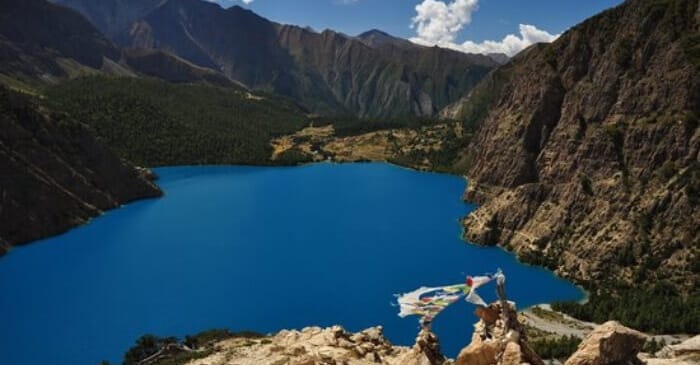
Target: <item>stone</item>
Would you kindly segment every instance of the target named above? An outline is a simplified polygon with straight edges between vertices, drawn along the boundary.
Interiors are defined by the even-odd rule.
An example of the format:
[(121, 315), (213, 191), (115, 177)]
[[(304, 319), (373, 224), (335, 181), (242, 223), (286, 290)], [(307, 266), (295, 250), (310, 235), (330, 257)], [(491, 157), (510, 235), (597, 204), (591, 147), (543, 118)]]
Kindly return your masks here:
[[(527, 342), (527, 338), (524, 327), (518, 321), (515, 303), (507, 303), (507, 308), (504, 315), (499, 302), (479, 310), (477, 315), (482, 319), (474, 325), (475, 330), (471, 343), (458, 354), (455, 364), (460, 365), (511, 365), (527, 363), (534, 365), (543, 365), (541, 358), (532, 350)], [(508, 327), (503, 321), (504, 316), (508, 321)]]
[(484, 342), (480, 341), (474, 341), (468, 346), (460, 351), (455, 363), (457, 365), (492, 365), (496, 363), (496, 357), (498, 353), (498, 344), (494, 342)]
[(521, 349), (519, 344), (515, 342), (508, 342), (503, 353), (500, 364), (503, 365), (519, 365), (523, 362)]
[(638, 363), (637, 355), (644, 343), (646, 339), (645, 335), (635, 330), (626, 327), (615, 321), (611, 321), (603, 324), (594, 329), (582, 342), (579, 346), (577, 351), (565, 362), (565, 365), (606, 365), (634, 363)]
[(498, 311), (488, 307), (477, 307), (474, 314), (487, 324), (490, 325), (494, 324), (499, 318), (499, 314)]
[(647, 365), (697, 365), (700, 361), (700, 335), (697, 335), (678, 344), (666, 346), (660, 351), (656, 353), (656, 356), (645, 354), (640, 356)]

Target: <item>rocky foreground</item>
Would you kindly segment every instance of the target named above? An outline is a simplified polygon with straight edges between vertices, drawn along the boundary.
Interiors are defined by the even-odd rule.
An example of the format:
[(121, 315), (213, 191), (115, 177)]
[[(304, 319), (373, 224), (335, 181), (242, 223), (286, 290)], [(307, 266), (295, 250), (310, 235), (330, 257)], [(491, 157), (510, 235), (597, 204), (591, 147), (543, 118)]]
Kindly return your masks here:
[[(382, 327), (370, 328), (357, 333), (349, 333), (339, 326), (327, 328), (311, 327), (298, 331), (284, 330), (274, 335), (258, 338), (238, 337), (212, 342), (194, 350), (184, 346), (169, 346), (139, 363), (141, 365), (173, 364), (208, 365), (368, 365), (373, 364), (396, 365), (504, 365), (527, 364), (537, 365), (546, 363), (529, 345), (525, 327), (519, 320), (513, 304), (510, 304), (505, 317), (499, 304), (493, 304), (489, 307), (477, 310), (480, 320), (476, 323), (471, 343), (460, 352), (456, 359), (448, 359), (441, 352), (438, 339), (434, 334), (426, 330), (419, 332), (414, 347), (394, 346), (383, 336)], [(581, 343), (576, 352), (565, 361), (565, 365), (647, 364), (652, 365), (670, 364), (677, 365), (697, 364), (700, 359), (700, 335), (679, 344), (667, 347), (655, 354), (639, 354), (646, 340), (646, 335), (613, 322), (607, 322), (593, 330)]]

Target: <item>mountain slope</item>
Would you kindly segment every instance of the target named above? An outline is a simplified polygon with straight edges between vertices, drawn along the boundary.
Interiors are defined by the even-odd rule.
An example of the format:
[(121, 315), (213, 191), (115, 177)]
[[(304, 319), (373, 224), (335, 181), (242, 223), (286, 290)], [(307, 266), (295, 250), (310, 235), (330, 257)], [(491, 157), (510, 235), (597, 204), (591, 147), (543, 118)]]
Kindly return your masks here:
[(466, 199), (481, 203), (480, 208), (464, 220), (465, 237), (471, 241), (487, 244), (503, 244), (525, 260), (545, 265), (592, 288), (635, 283), (660, 284), (668, 290), (686, 293), (698, 291), (700, 252), (700, 207), (700, 133), (698, 129), (700, 94), (700, 44), (698, 2), (694, 0), (629, 0), (623, 4), (592, 18), (573, 28), (552, 44), (533, 46), (493, 73), (459, 105), (451, 109), (452, 115), (481, 123), (461, 162), (470, 166), (465, 172), (471, 180)]
[(0, 178), (0, 255), (11, 246), (61, 233), (98, 215), (103, 211), (136, 199), (159, 196), (161, 191), (145, 177), (145, 173), (122, 161), (111, 151), (98, 142), (90, 131), (81, 124), (62, 116), (48, 116), (47, 112), (22, 95), (0, 88)]
[(408, 48), (415, 48), (419, 46), (405, 39), (395, 37), (378, 29), (372, 29), (372, 30), (361, 33), (356, 38), (371, 48), (391, 47)]
[(202, 82), (214, 85), (226, 87), (240, 87), (240, 85), (219, 72), (192, 64), (168, 52), (160, 50), (142, 49), (126, 49), (122, 51), (122, 62), (132, 70), (140, 74), (175, 83), (191, 83)]
[(473, 86), (498, 63), (487, 57), (463, 54), (455, 51), (417, 46), (404, 41), (400, 50), (386, 50), (386, 43), (372, 47), (376, 42), (350, 37), (331, 31), (316, 33), (304, 28), (273, 23), (249, 11), (236, 6), (226, 9), (214, 4), (200, 0), (169, 0), (113, 38), (117, 43), (128, 47), (165, 49), (197, 65), (220, 70), (230, 77), (256, 89), (276, 92), (293, 98), (315, 111), (336, 114), (352, 113), (360, 116), (417, 115), (431, 115), (446, 105), (456, 100)]
[(67, 81), (47, 88), (44, 93), (46, 106), (51, 110), (65, 113), (79, 119), (93, 128), (98, 136), (120, 156), (144, 166), (219, 164), (248, 164), (265, 165), (271, 163), (269, 159), (272, 153), (271, 139), (279, 135), (289, 134), (310, 124), (305, 110), (289, 100), (270, 94), (253, 94), (241, 87), (231, 86), (226, 88), (199, 84), (174, 84), (151, 78), (123, 78), (96, 76)]
[(0, 82), (22, 89), (34, 89), (39, 85), (46, 82), (55, 82), (84, 75), (97, 74), (106, 74), (126, 76), (146, 75), (173, 82), (201, 82), (224, 86), (230, 86), (236, 84), (219, 72), (191, 64), (165, 51), (159, 50), (130, 49), (122, 50), (117, 47), (76, 11), (41, 0), (0, 0), (0, 78)]
[(120, 54), (119, 50), (85, 19), (75, 11), (40, 0), (0, 0), (0, 73), (11, 75), (19, 74), (30, 77), (67, 76), (70, 71), (82, 68), (101, 69), (106, 60), (117, 61)]
[(166, 0), (104, 0), (100, 1), (90, 0), (51, 0), (55, 3), (75, 9), (83, 15), (107, 36), (112, 36), (121, 31), (134, 21), (142, 17), (163, 3)]

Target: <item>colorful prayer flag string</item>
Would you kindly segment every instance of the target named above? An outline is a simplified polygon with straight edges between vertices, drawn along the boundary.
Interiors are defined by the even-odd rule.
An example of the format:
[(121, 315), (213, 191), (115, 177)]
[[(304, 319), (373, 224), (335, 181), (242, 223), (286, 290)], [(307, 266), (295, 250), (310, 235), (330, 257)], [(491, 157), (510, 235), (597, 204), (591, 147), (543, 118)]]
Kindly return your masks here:
[(403, 318), (407, 316), (414, 315), (420, 316), (419, 321), (422, 327), (427, 327), (440, 312), (463, 297), (469, 302), (478, 305), (485, 306), (487, 305), (481, 297), (476, 293), (476, 289), (496, 279), (501, 280), (506, 280), (503, 274), (500, 270), (494, 275), (488, 275), (472, 277), (468, 276), (463, 284), (434, 287), (422, 287), (411, 292), (396, 296), (400, 309), (399, 316)]

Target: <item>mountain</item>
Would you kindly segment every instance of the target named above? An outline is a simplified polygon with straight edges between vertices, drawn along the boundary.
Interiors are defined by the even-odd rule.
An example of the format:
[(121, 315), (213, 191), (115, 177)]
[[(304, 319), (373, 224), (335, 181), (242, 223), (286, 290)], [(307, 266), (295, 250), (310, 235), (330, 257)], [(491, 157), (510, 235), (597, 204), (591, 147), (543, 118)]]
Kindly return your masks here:
[(20, 74), (24, 76), (45, 78), (53, 76), (63, 77), (85, 68), (100, 69), (109, 64), (115, 64), (120, 56), (119, 49), (79, 14), (72, 10), (40, 0), (0, 0), (0, 73), (11, 75)]
[(511, 58), (507, 55), (503, 53), (491, 53), (487, 55), (489, 57), (496, 62), (502, 65), (507, 63), (510, 59)]
[(116, 46), (80, 14), (73, 10), (41, 0), (0, 0), (0, 82), (14, 86), (20, 85), (20, 89), (30, 89), (47, 82), (52, 83), (65, 79), (94, 74), (105, 74), (121, 76), (150, 76), (173, 82), (201, 82), (223, 86), (236, 84), (220, 72), (192, 64), (172, 54), (162, 50), (128, 49), (122, 50)]
[(167, 0), (102, 0), (98, 1), (92, 0), (51, 0), (55, 3), (75, 9), (83, 15), (107, 36), (112, 36), (123, 30), (134, 21), (139, 19), (166, 1)]
[[(328, 30), (320, 33), (304, 28), (274, 23), (238, 6), (225, 9), (210, 2), (199, 0), (168, 0), (163, 3), (153, 2), (135, 12), (130, 1), (97, 0), (93, 1), (62, 0), (61, 3), (83, 12), (108, 35), (115, 29), (108, 14), (145, 14), (111, 37), (122, 47), (166, 50), (193, 64), (223, 72), (227, 76), (254, 89), (278, 93), (293, 98), (311, 110), (327, 114), (352, 114), (367, 117), (414, 114), (424, 116), (432, 115), (445, 106), (457, 100), (499, 63), (486, 56), (465, 54), (449, 50), (421, 46), (375, 31), (356, 38)], [(91, 11), (84, 10), (89, 2)]]
[(405, 39), (399, 38), (377, 29), (373, 29), (362, 33), (356, 37), (359, 40), (363, 43), (372, 48), (379, 48), (389, 46), (389, 47), (408, 48), (414, 48), (421, 47)]
[(221, 73), (207, 68), (198, 66), (184, 60), (171, 53), (161, 50), (143, 49), (126, 49), (122, 51), (122, 62), (132, 70), (140, 74), (156, 78), (173, 83), (189, 83), (202, 82), (217, 86), (228, 87), (241, 87), (243, 86), (231, 80)]
[(12, 246), (61, 233), (100, 214), (105, 210), (114, 208), (136, 199), (159, 196), (161, 192), (147, 177), (147, 171), (137, 169), (120, 159), (110, 150), (101, 144), (86, 127), (64, 115), (53, 115), (25, 96), (0, 87), (0, 172), (0, 255)]
[[(626, 288), (628, 284), (645, 285), (617, 298), (616, 308), (637, 308), (656, 299), (636, 293), (659, 291), (672, 295), (697, 293), (700, 280), (700, 231), (696, 228), (700, 218), (700, 134), (698, 127), (700, 96), (700, 15), (696, 0), (629, 0), (570, 29), (554, 43), (534, 45), (485, 78), (463, 101), (449, 108), (445, 113), (480, 126), (459, 161), (470, 181), (465, 197), (481, 206), (464, 220), (465, 237), (472, 242), (502, 245), (516, 252), (521, 259), (547, 266), (589, 288)], [(594, 309), (611, 315), (610, 307)], [(596, 306), (596, 291), (589, 306)], [(642, 312), (635, 321), (648, 317)]]

